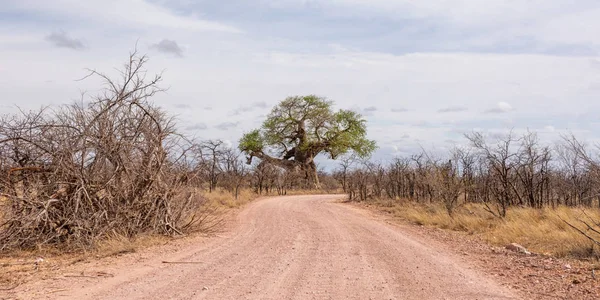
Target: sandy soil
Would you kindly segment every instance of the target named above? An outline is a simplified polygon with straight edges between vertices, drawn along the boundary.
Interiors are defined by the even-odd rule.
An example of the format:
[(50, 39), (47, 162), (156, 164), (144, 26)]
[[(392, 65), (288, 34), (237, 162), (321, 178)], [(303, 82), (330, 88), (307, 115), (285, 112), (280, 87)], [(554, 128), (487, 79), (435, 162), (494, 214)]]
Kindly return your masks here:
[(503, 285), (513, 287), (523, 299), (536, 299), (595, 300), (600, 299), (600, 262), (594, 258), (557, 258), (545, 255), (536, 254), (528, 255), (509, 250), (502, 245), (498, 246), (491, 245), (482, 237), (476, 234), (411, 224), (405, 220), (395, 217), (387, 211), (378, 206), (365, 203), (357, 203), (353, 202), (344, 204), (368, 210), (377, 215), (376, 219), (398, 226), (399, 230), (417, 240), (426, 241), (429, 245), (434, 245), (432, 240), (443, 248), (463, 256), (470, 265), (474, 266)]
[(378, 215), (352, 206), (337, 203), (338, 196), (294, 196), (263, 199), (248, 205), (220, 236), (211, 238), (196, 238), (172, 245), (114, 258), (78, 264), (60, 270), (60, 275), (22, 285), (9, 292), (3, 298), (30, 299), (520, 299), (519, 294), (482, 273), (463, 256), (445, 248), (442, 243), (386, 222)]

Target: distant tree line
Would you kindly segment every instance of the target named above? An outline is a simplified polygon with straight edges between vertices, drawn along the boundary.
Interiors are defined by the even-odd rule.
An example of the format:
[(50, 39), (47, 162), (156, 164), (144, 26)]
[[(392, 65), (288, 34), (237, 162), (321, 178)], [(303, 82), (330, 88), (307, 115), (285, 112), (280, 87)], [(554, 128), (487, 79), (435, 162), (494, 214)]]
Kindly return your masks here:
[[(55, 245), (81, 249), (92, 247), (97, 241), (112, 235), (131, 237), (144, 233), (180, 235), (200, 227), (212, 226), (209, 209), (202, 194), (219, 189), (229, 191), (237, 197), (242, 188), (252, 188), (257, 194), (272, 193), (286, 194), (288, 190), (314, 186), (313, 182), (300, 175), (257, 160), (253, 165), (247, 165), (247, 159), (239, 150), (228, 147), (220, 140), (195, 141), (179, 133), (172, 117), (153, 103), (151, 98), (164, 90), (160, 88), (161, 76), (147, 77), (145, 67), (147, 57), (134, 52), (115, 78), (91, 69), (90, 75), (102, 80), (105, 88), (99, 95), (71, 104), (0, 115), (0, 179), (0, 252), (18, 249), (33, 249), (46, 245)], [(324, 188), (338, 183), (324, 175)]]
[[(314, 185), (311, 177), (307, 178), (302, 170), (295, 170), (280, 167), (267, 161), (257, 160), (248, 165), (246, 155), (237, 149), (227, 146), (223, 140), (206, 140), (194, 145), (193, 151), (194, 165), (191, 171), (191, 177), (195, 178), (195, 186), (204, 188), (209, 193), (219, 189), (230, 192), (237, 198), (241, 189), (248, 188), (257, 194), (271, 194), (286, 195), (289, 190), (305, 190), (312, 189)], [(322, 190), (333, 192), (338, 189), (339, 184), (332, 176), (323, 170), (317, 170), (318, 175), (322, 182)]]
[(555, 207), (559, 205), (593, 207), (600, 207), (600, 161), (597, 150), (570, 136), (563, 137), (562, 141), (550, 146), (541, 144), (536, 134), (531, 132), (518, 136), (512, 132), (502, 137), (492, 139), (480, 133), (476, 132), (464, 135), (469, 145), (461, 148), (457, 147), (445, 154), (433, 155), (424, 150), (419, 153), (405, 157), (399, 157), (388, 163), (357, 160), (350, 156), (342, 159), (333, 175), (348, 194), (351, 200), (363, 201), (374, 198), (405, 199), (423, 203), (443, 203), (450, 215), (460, 203), (480, 203), (492, 214), (501, 218), (506, 216), (508, 208), (512, 206), (530, 207), (534, 208)]

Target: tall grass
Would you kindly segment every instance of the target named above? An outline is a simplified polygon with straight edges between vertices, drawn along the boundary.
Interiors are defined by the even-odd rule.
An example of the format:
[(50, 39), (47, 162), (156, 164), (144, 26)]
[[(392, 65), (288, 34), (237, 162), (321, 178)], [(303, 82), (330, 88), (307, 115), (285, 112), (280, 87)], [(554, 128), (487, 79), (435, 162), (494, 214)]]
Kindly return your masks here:
[[(395, 217), (415, 224), (465, 232), (479, 236), (494, 245), (503, 246), (510, 243), (519, 243), (534, 252), (559, 257), (567, 256), (580, 258), (587, 257), (600, 257), (600, 249), (594, 248), (593, 243), (566, 224), (563, 220), (573, 224), (580, 225), (579, 219), (584, 217), (582, 209), (562, 206), (554, 209), (548, 208), (543, 209), (523, 208), (517, 207), (508, 209), (507, 218), (501, 219), (492, 216), (482, 205), (474, 204), (466, 204), (459, 207), (451, 217), (442, 204), (420, 204), (408, 201), (378, 200), (369, 203)], [(585, 213), (594, 220), (600, 220), (600, 209), (594, 209), (586, 208)]]
[(258, 198), (260, 196), (248, 189), (244, 189), (240, 190), (237, 198), (231, 193), (225, 190), (218, 189), (210, 193), (205, 193), (204, 196), (207, 200), (207, 205), (219, 209), (233, 209), (242, 207), (252, 201)]

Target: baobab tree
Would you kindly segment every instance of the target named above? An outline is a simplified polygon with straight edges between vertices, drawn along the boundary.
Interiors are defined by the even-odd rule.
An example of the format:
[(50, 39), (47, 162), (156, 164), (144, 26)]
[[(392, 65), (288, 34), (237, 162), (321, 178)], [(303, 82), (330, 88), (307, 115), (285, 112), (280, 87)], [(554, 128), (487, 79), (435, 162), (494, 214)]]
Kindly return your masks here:
[(358, 113), (351, 110), (341, 110), (334, 112), (332, 108), (333, 102), (317, 96), (311, 95), (289, 97), (274, 107), (260, 129), (253, 130), (243, 136), (239, 144), (240, 150), (247, 154), (249, 164), (255, 156), (268, 163), (293, 171), (299, 171), (304, 174), (307, 183), (314, 188), (320, 188), (316, 165), (313, 159), (322, 152), (332, 159), (351, 152), (362, 158), (368, 157), (376, 148), (375, 142), (366, 138), (366, 120)]

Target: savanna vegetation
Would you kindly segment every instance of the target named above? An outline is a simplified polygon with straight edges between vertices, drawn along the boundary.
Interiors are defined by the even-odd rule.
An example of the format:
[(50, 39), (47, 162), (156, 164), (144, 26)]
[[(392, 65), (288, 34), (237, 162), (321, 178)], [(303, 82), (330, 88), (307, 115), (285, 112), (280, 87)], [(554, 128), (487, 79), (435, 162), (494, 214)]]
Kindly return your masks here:
[[(600, 244), (600, 160), (595, 150), (570, 135), (554, 145), (542, 145), (534, 132), (518, 136), (512, 133), (494, 140), (476, 132), (464, 135), (469, 146), (454, 149), (445, 154), (423, 152), (382, 163), (368, 159), (376, 148), (375, 142), (367, 138), (367, 123), (361, 115), (351, 110), (333, 110), (333, 102), (314, 95), (288, 97), (274, 107), (260, 128), (245, 133), (239, 142), (239, 149), (231, 148), (223, 140), (194, 140), (180, 133), (174, 118), (152, 101), (153, 96), (163, 91), (160, 76), (146, 76), (147, 57), (134, 52), (115, 78), (93, 70), (89, 74), (103, 80), (105, 88), (98, 96), (77, 103), (0, 116), (0, 170), (5, 176), (0, 177), (0, 253), (19, 249), (32, 250), (48, 247), (70, 250), (92, 249), (111, 240), (130, 239), (143, 235), (179, 236), (195, 231), (212, 231), (220, 225), (219, 208), (235, 208), (260, 195), (283, 195), (314, 192), (347, 192), (349, 200), (372, 204), (389, 213), (419, 224), (477, 233), (494, 243), (520, 242), (536, 251), (562, 255), (591, 255)], [(339, 165), (332, 173), (319, 169), (314, 159), (319, 155), (338, 160)]]
[[(180, 236), (190, 232), (214, 230), (220, 223), (217, 210), (223, 207), (235, 207), (261, 194), (284, 194), (317, 186), (330, 191), (337, 190), (337, 182), (316, 167), (314, 156), (324, 151), (334, 158), (353, 149), (363, 156), (373, 149), (373, 142), (364, 139), (366, 131), (365, 121), (351, 111), (333, 112), (329, 101), (313, 96), (288, 98), (275, 107), (260, 130), (249, 133), (242, 139), (241, 148), (248, 156), (218, 140), (195, 141), (179, 132), (174, 118), (152, 101), (152, 97), (161, 92), (161, 75), (149, 77), (146, 70), (147, 57), (134, 52), (116, 77), (92, 70), (88, 76), (101, 78), (105, 88), (99, 95), (71, 104), (0, 116), (0, 172), (5, 175), (0, 178), (0, 252), (54, 248), (65, 250), (82, 250), (95, 248), (112, 240), (127, 240), (144, 235)], [(261, 160), (253, 162), (253, 156)]]
[(476, 132), (465, 135), (465, 147), (458, 147), (446, 153), (433, 155), (424, 150), (411, 156), (397, 158), (387, 164), (344, 157), (334, 175), (352, 200), (376, 205), (388, 213), (418, 224), (429, 225), (481, 234), (486, 239), (496, 244), (521, 243), (541, 253), (583, 256), (596, 255), (600, 240), (600, 160), (595, 149), (586, 145), (572, 136), (567, 136), (553, 145), (543, 145), (535, 133), (529, 132), (519, 136), (512, 133), (491, 138)]

